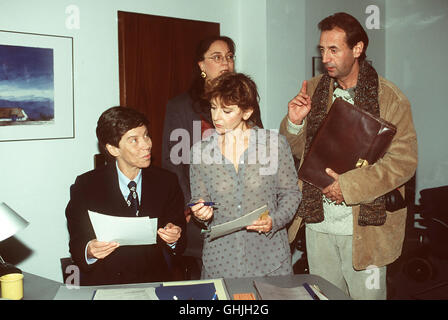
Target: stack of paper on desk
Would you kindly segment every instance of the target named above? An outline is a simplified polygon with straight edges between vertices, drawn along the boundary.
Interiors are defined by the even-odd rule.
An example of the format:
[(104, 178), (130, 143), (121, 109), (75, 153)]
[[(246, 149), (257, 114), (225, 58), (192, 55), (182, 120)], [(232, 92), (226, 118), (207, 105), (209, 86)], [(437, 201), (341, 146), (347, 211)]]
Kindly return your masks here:
[(273, 285), (263, 282), (258, 281), (254, 281), (254, 285), (259, 295), (262, 300), (314, 300), (303, 286), (289, 288), (284, 288)]
[(154, 287), (149, 287), (147, 288), (132, 288), (110, 289), (100, 289), (96, 290), (94, 295), (93, 300), (159, 300), (155, 292), (156, 288)]
[(157, 218), (141, 217), (125, 217), (111, 216), (90, 211), (88, 212), (97, 240), (102, 241), (113, 241), (117, 242), (121, 245), (148, 245), (155, 244), (157, 239)]

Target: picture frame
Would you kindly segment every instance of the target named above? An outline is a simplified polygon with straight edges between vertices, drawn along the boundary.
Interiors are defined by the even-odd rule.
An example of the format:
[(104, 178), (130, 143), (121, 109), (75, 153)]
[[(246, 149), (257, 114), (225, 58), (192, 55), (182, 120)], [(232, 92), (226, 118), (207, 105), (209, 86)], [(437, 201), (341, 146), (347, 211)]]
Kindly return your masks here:
[[(325, 72), (325, 68), (323, 63), (322, 62), (322, 57), (320, 56), (313, 56), (312, 59), (312, 77), (314, 77)], [(372, 60), (366, 60), (371, 66), (372, 64)]]
[(73, 38), (66, 36), (0, 30), (0, 59), (2, 63), (0, 67), (0, 142), (57, 139), (70, 139), (75, 137), (74, 120), (74, 93)]

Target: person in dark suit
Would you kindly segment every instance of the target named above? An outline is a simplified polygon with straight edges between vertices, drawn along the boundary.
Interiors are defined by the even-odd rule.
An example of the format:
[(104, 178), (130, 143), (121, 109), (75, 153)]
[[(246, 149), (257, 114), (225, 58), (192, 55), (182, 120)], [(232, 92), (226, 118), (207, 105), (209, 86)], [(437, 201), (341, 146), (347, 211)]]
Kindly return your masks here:
[[(180, 255), (185, 248), (186, 240), (182, 232), (185, 228), (185, 219), (183, 214), (184, 202), (183, 195), (176, 175), (164, 169), (150, 166), (152, 142), (148, 134), (149, 124), (144, 115), (133, 109), (124, 107), (112, 107), (104, 112), (99, 118), (96, 131), (99, 144), (102, 150), (111, 161), (106, 165), (78, 176), (70, 191), (70, 199), (66, 209), (67, 224), (70, 237), (69, 248), (73, 260), (80, 268), (80, 285), (97, 285), (164, 281), (171, 280), (169, 264), (169, 255)], [(135, 217), (147, 216), (151, 218), (158, 218), (157, 243), (152, 245), (121, 246), (116, 242), (98, 241), (88, 215), (88, 210), (112, 216)], [(133, 181), (134, 185), (128, 188)]]

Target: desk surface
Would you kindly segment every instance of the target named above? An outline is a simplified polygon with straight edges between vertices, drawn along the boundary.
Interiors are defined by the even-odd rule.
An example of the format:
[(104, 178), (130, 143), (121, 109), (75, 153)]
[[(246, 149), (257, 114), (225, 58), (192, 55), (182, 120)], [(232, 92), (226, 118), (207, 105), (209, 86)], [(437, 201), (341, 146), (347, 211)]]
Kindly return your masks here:
[(224, 279), (228, 293), (232, 300), (235, 293), (253, 293), (258, 300), (259, 297), (253, 283), (255, 281), (260, 281), (284, 288), (289, 288), (301, 286), (305, 283), (317, 285), (328, 298), (332, 300), (352, 300), (347, 295), (338, 288), (326, 280), (316, 275), (304, 274), (295, 274), (293, 275), (281, 276), (246, 278)]
[(24, 277), (23, 281), (24, 291), (24, 300), (52, 300), (55, 296), (59, 288), (63, 284), (59, 282), (42, 277), (29, 273), (23, 271)]
[[(259, 280), (282, 287), (294, 287), (302, 285), (305, 282), (318, 285), (321, 290), (332, 300), (346, 300), (351, 299), (336, 287), (324, 279), (315, 275), (303, 274), (296, 275), (252, 278), (224, 279), (225, 285), (230, 299), (233, 299), (233, 294), (238, 293), (254, 293), (258, 297), (252, 281)], [(65, 285), (62, 283), (35, 275), (24, 271), (24, 300), (53, 300), (58, 292), (60, 287)], [(75, 289), (66, 290), (66, 292), (70, 291), (70, 295), (65, 295), (64, 298), (74, 300), (91, 299), (93, 291), (97, 288), (112, 287), (110, 286), (100, 286), (96, 287), (83, 287), (79, 290)], [(148, 286), (148, 284), (133, 284), (128, 286)]]

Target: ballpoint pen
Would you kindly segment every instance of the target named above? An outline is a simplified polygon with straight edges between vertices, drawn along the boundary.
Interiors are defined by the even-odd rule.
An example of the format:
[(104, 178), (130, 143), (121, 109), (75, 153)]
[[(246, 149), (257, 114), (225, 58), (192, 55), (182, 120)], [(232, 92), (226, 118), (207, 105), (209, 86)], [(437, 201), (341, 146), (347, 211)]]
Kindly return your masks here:
[(212, 206), (221, 205), (217, 202), (199, 202), (195, 203), (190, 203), (189, 202), (188, 207), (191, 207), (197, 204), (202, 203), (203, 203), (204, 206)]
[(303, 283), (303, 286), (313, 299), (314, 300), (320, 300), (319, 296), (317, 295), (316, 294), (313, 290), (308, 283), (304, 282), (306, 283)]

